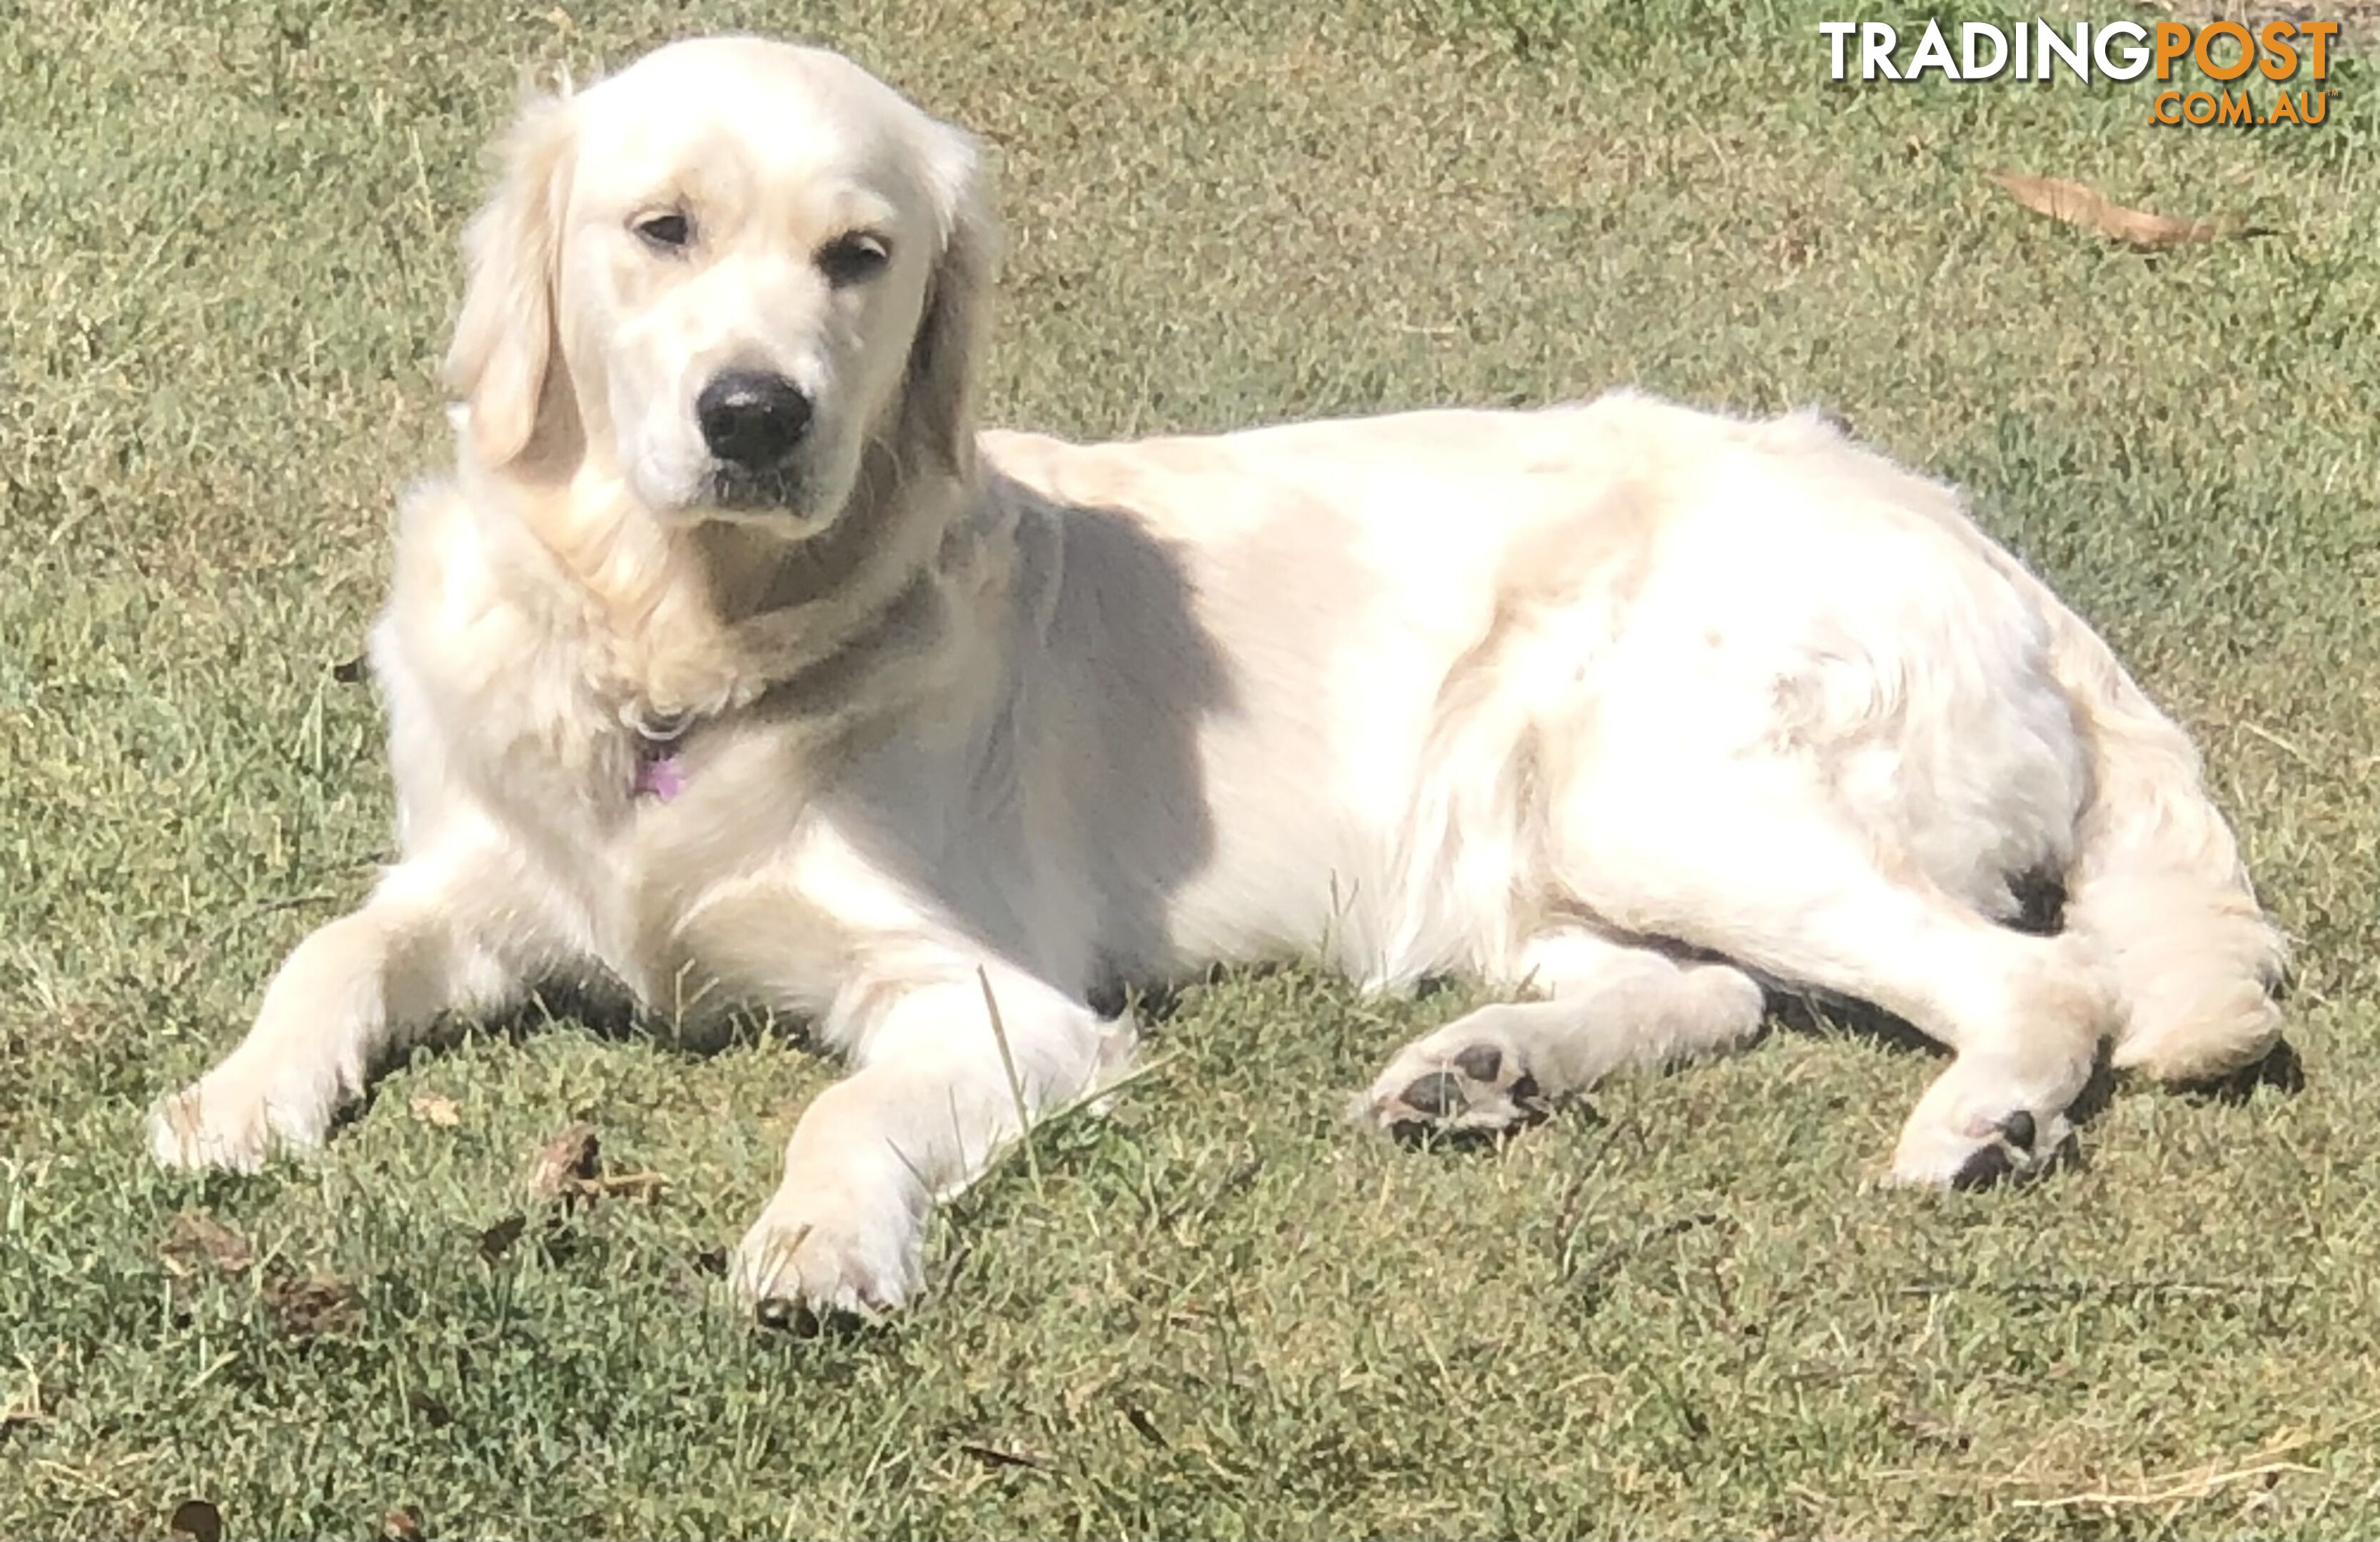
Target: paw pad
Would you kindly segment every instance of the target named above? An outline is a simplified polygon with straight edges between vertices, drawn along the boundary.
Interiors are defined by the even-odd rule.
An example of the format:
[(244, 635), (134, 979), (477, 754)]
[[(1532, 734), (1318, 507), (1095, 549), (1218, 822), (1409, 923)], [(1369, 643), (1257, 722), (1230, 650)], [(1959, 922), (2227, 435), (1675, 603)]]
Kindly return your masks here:
[(1502, 1064), (1502, 1052), (1496, 1045), (1481, 1043), (1470, 1046), (1454, 1057), (1452, 1063), (1466, 1076), (1477, 1082), (1491, 1083), (1496, 1080)]
[(1399, 1099), (1406, 1108), (1427, 1119), (1442, 1119), (1459, 1112), (1467, 1103), (1461, 1080), (1449, 1073), (1432, 1073), (1417, 1079), (1405, 1087)]
[[(1453, 1054), (1421, 1057), (1409, 1050), (1376, 1087), (1372, 1099), (1373, 1117), (1380, 1125), (1402, 1136), (1435, 1134), (1491, 1135), (1537, 1123), (1549, 1111), (1538, 1083), (1516, 1059), (1493, 1043), (1474, 1043)], [(1409, 1069), (1418, 1058), (1433, 1068), (1415, 1075)]]
[(1958, 1170), (1951, 1181), (1952, 1187), (1962, 1190), (1982, 1189), (2008, 1181), (2026, 1179), (2045, 1170), (2055, 1159), (2064, 1138), (2062, 1130), (2055, 1139), (2043, 1144), (2036, 1120), (2030, 1111), (2021, 1110), (2009, 1115), (1997, 1125), (1997, 1139), (1974, 1151)]

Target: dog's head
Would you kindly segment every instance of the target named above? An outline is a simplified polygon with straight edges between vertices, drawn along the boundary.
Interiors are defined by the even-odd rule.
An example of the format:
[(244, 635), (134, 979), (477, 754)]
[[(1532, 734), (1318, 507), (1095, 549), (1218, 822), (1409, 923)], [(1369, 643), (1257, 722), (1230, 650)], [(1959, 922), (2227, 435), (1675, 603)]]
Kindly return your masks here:
[(831, 526), (866, 476), (968, 472), (973, 449), (967, 383), (995, 240), (976, 145), (840, 55), (753, 39), (719, 37), (668, 45), (583, 92), (532, 102), (504, 147), (504, 180), (465, 237), (470, 275), (446, 370), (468, 412), (468, 446), (484, 466), (596, 457), (662, 518), (760, 522), (797, 539)]

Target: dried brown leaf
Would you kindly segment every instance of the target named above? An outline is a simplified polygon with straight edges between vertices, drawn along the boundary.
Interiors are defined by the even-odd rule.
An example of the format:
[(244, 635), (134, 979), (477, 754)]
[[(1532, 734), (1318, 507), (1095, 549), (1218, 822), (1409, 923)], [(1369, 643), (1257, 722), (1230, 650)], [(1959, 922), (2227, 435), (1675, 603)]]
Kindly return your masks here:
[(442, 1127), (456, 1127), (460, 1123), (459, 1104), (454, 1099), (441, 1095), (425, 1093), (415, 1095), (410, 1100), (410, 1111), (418, 1121)]
[(188, 1211), (176, 1215), (159, 1251), (169, 1271), (185, 1278), (206, 1269), (225, 1274), (243, 1272), (254, 1260), (254, 1249), (248, 1240), (205, 1212)]
[(382, 1517), (381, 1535), (386, 1542), (419, 1542), (425, 1535), (421, 1513), (418, 1507), (407, 1505), (391, 1509)]
[(175, 1508), (169, 1520), (169, 1530), (176, 1538), (187, 1538), (190, 1542), (221, 1542), (224, 1527), (220, 1510), (212, 1502), (195, 1499), (183, 1501)]
[(540, 1199), (562, 1201), (566, 1206), (598, 1198), (624, 1196), (652, 1200), (667, 1188), (667, 1179), (650, 1171), (613, 1174), (603, 1172), (599, 1139), (591, 1123), (576, 1122), (541, 1147), (531, 1165), (528, 1188)]
[(478, 1236), (478, 1248), (483, 1258), (492, 1261), (503, 1257), (523, 1235), (526, 1226), (526, 1218), (516, 1213), (484, 1229)]
[(286, 1336), (302, 1339), (351, 1332), (362, 1325), (360, 1294), (349, 1284), (323, 1272), (305, 1276), (275, 1278), (267, 1281), (261, 1293), (277, 1328)]
[(2235, 214), (2206, 221), (2186, 220), (2118, 204), (2089, 187), (2067, 179), (1995, 171), (1987, 175), (2022, 205), (2045, 216), (2146, 250), (2160, 250), (2184, 244), (2219, 240), (2250, 233), (2245, 221)]
[(576, 1121), (540, 1147), (532, 1165), (528, 1184), (533, 1195), (548, 1199), (572, 1196), (601, 1173), (600, 1142), (592, 1124)]

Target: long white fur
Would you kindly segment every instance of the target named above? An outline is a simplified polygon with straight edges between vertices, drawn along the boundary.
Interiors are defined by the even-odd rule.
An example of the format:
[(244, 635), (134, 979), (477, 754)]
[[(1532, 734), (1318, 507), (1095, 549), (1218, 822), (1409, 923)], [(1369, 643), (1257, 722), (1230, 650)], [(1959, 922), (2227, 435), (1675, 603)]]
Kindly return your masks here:
[[(499, 1012), (555, 979), (626, 996), (652, 1020), (698, 1027), (737, 1004), (802, 1014), (854, 1068), (800, 1118), (781, 1187), (738, 1250), (735, 1279), (753, 1297), (880, 1309), (914, 1292), (928, 1207), (968, 1182), (1028, 1118), (1099, 1087), (1126, 1066), (1133, 1029), (1090, 1006), (1104, 989), (1234, 960), (1315, 954), (1378, 989), (1463, 970), (1527, 996), (1457, 1021), (1394, 1056), (1364, 1105), (1385, 1121), (1411, 1114), (1417, 1087), (1461, 1093), (1441, 1122), (1493, 1125), (1617, 1068), (1725, 1049), (1757, 1031), (1766, 981), (1877, 1003), (1956, 1051), (1902, 1135), (1897, 1175), (1949, 1183), (1992, 1149), (2024, 1166), (2052, 1152), (2097, 1053), (2177, 1077), (2225, 1071), (2272, 1043), (2278, 952), (2184, 735), (2148, 703), (2095, 635), (1968, 520), (1953, 492), (1853, 445), (1815, 416), (1742, 422), (1624, 394), (1530, 412), (1444, 411), (1093, 447), (973, 429), (968, 385), (990, 278), (994, 226), (975, 147), (838, 56), (747, 39), (679, 43), (586, 91), (533, 104), (507, 143), (504, 181), (470, 232), (471, 277), (449, 364), (459, 399), (456, 470), (404, 501), (393, 590), (370, 649), (389, 718), (402, 854), (361, 907), (298, 945), (238, 1049), (152, 1118), (161, 1161), (252, 1170), (275, 1148), (310, 1149), (387, 1055), (449, 1014)], [(818, 411), (784, 506), (737, 510), (710, 502), (691, 400), (713, 370), (759, 364), (799, 382)], [(691, 712), (681, 797), (635, 795), (636, 720)], [(890, 235), (892, 264), (862, 285), (826, 283), (813, 254), (854, 224)], [(2052, 938), (2010, 929), (2022, 875), (2064, 875), (2070, 925)], [(684, 257), (658, 255), (629, 226), (655, 208), (686, 209), (699, 235)]]

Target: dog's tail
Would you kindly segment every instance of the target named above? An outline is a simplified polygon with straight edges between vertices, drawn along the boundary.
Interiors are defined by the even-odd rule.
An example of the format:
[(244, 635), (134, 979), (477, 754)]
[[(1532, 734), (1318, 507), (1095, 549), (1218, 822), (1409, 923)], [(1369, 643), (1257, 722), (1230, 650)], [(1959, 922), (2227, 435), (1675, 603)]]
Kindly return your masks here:
[(2216, 1077), (2259, 1061), (2279, 1039), (2281, 1022), (2275, 998), (2284, 969), (2285, 943), (2259, 906), (2231, 830), (2204, 787), (2200, 760), (2188, 735), (2147, 699), (2102, 639), (2015, 559), (1993, 546), (1994, 556), (2048, 620), (2050, 671), (2070, 700), (2089, 757), (2090, 786), (2066, 883), (2066, 926), (2095, 942), (2111, 965), (2128, 1007), (2128, 1022), (2114, 1050), (2113, 1063), (2185, 1083)]

